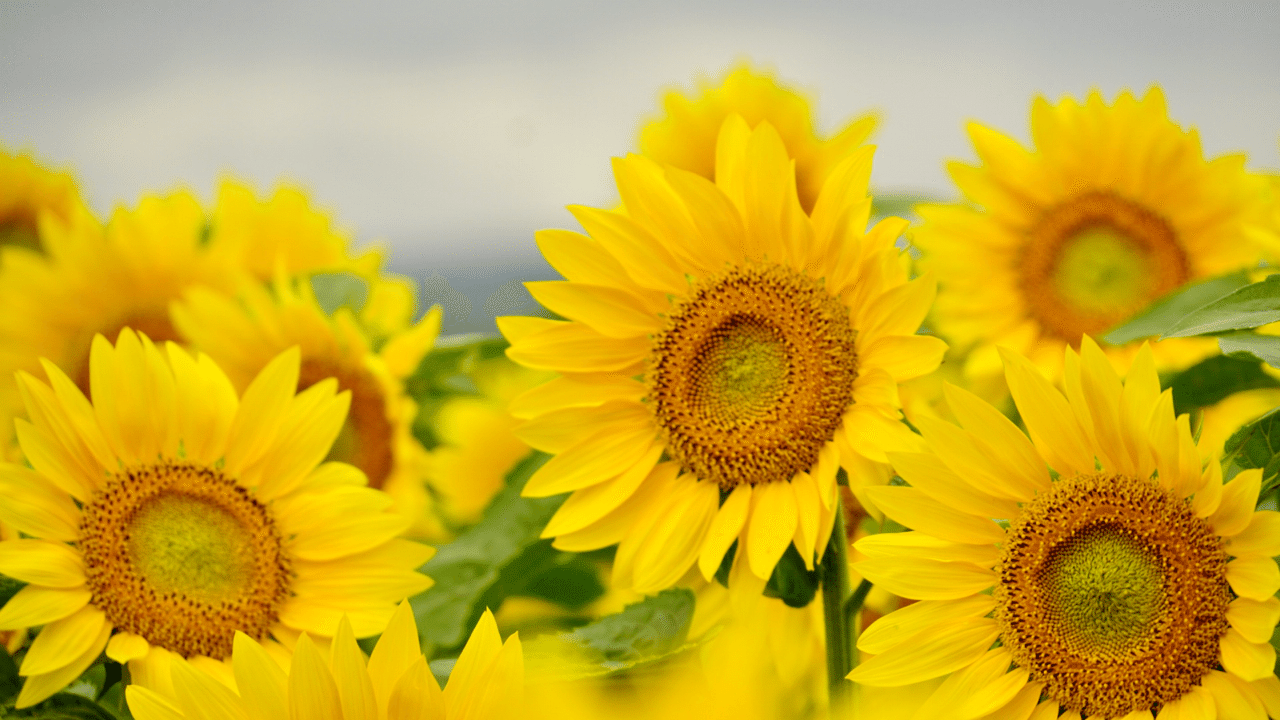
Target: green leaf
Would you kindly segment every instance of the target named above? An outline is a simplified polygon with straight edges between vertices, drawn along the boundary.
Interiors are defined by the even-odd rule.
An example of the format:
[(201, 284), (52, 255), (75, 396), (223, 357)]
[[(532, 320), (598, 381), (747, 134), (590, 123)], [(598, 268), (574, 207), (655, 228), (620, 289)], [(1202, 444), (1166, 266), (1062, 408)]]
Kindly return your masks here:
[(1160, 336), (1190, 313), (1239, 289), (1248, 285), (1248, 275), (1243, 271), (1187, 285), (1157, 300), (1138, 314), (1117, 327), (1103, 334), (1101, 339), (1112, 345), (1120, 345), (1144, 338)]
[(1245, 425), (1230, 436), (1224, 444), (1223, 466), (1227, 469), (1231, 464), (1240, 469), (1263, 468), (1263, 473), (1261, 495), (1265, 495), (1277, 485), (1277, 479), (1280, 475), (1280, 408), (1276, 408), (1254, 421)]
[(55, 695), (34, 707), (10, 712), (6, 717), (23, 718), (37, 718), (41, 720), (119, 720), (118, 716), (91, 700), (80, 695), (64, 692)]
[(1182, 414), (1196, 409), (1213, 405), (1235, 393), (1249, 390), (1280, 387), (1280, 381), (1265, 372), (1257, 360), (1223, 356), (1212, 356), (1174, 375), (1166, 386), (1172, 389), (1175, 414)]
[(539, 543), (541, 531), (563, 501), (564, 495), (548, 498), (524, 498), (520, 493), (528, 479), (549, 458), (544, 453), (532, 453), (507, 475), (507, 485), (493, 500), (479, 523), (465, 531), (452, 542), (441, 546), (436, 554), (422, 570), (436, 581), (432, 588), (411, 600), (423, 645), (429, 654), (438, 649), (458, 648), (463, 644), (487, 605), (496, 608), (502, 599), (489, 591), (500, 582), (504, 569), (521, 560), (529, 547)]
[(1280, 320), (1280, 275), (1272, 275), (1263, 281), (1240, 288), (1191, 312), (1162, 334), (1162, 338), (1185, 337), (1258, 327)]
[(26, 586), (26, 583), (0, 574), (0, 607), (2, 607), (19, 591)]
[(689, 647), (685, 642), (695, 608), (695, 597), (689, 589), (672, 588), (625, 607), (621, 612), (607, 616), (567, 633), (537, 637), (524, 644), (526, 661), (534, 666), (534, 673), (568, 679), (603, 675), (629, 669), (660, 660)]
[(17, 665), (4, 647), (0, 644), (0, 706), (14, 699), (20, 691), (22, 686), (22, 680), (19, 675)]
[(914, 193), (890, 193), (872, 192), (872, 216), (876, 218), (891, 216), (906, 218), (915, 216), (915, 206), (921, 203), (938, 202), (940, 198), (924, 194)]
[(1247, 332), (1239, 332), (1219, 337), (1219, 347), (1225, 355), (1241, 358), (1255, 358), (1273, 367), (1280, 368), (1280, 337)]
[(476, 396), (480, 393), (472, 376), (482, 363), (502, 356), (508, 344), (503, 338), (466, 336), (443, 339), (423, 360), (414, 373), (405, 382), (406, 391), (418, 403), (419, 411), (413, 428), (414, 436), (429, 450), (440, 444), (435, 432), (434, 423), (438, 412), (445, 402), (460, 395)]
[(353, 274), (344, 272), (318, 273), (310, 277), (313, 292), (320, 307), (329, 315), (344, 306), (357, 314), (363, 308), (368, 296), (368, 285), (365, 280)]
[(781, 599), (786, 605), (796, 608), (806, 607), (815, 597), (819, 584), (819, 578), (816, 570), (808, 570), (805, 566), (803, 558), (791, 543), (775, 567), (764, 590), (764, 595)]

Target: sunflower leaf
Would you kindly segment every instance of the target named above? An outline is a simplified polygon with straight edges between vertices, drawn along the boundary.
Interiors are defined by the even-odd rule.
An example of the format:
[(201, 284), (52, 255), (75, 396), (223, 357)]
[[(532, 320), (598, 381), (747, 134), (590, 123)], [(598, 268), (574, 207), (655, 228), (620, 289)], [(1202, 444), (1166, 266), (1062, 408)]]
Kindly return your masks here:
[(18, 668), (13, 659), (4, 647), (0, 644), (0, 705), (15, 698), (22, 688), (22, 681), (18, 673)]
[(1172, 390), (1175, 414), (1182, 414), (1196, 409), (1213, 405), (1235, 393), (1250, 390), (1280, 387), (1280, 381), (1264, 371), (1256, 358), (1231, 357), (1219, 355), (1210, 357), (1172, 376), (1165, 385)]
[(1224, 444), (1223, 459), (1223, 466), (1228, 469), (1232, 466), (1239, 469), (1263, 468), (1261, 496), (1266, 494), (1277, 485), (1277, 481), (1280, 477), (1280, 408), (1276, 408), (1254, 421), (1245, 425), (1230, 436)]
[[(436, 581), (432, 588), (411, 600), (422, 644), (428, 652), (461, 647), (487, 605), (495, 610), (516, 583), (507, 582), (507, 591), (493, 592), (495, 586), (502, 587), (503, 575), (524, 575), (539, 561), (524, 556), (543, 553), (540, 532), (566, 497), (524, 498), (520, 493), (528, 479), (548, 458), (546, 454), (532, 453), (507, 475), (507, 485), (492, 501), (480, 522), (465, 531), (452, 542), (440, 546), (436, 554), (422, 570)], [(505, 572), (515, 564), (519, 572)]]
[(1101, 339), (1112, 345), (1119, 345), (1149, 337), (1160, 336), (1189, 314), (1248, 285), (1248, 277), (1244, 271), (1230, 274), (1187, 285), (1157, 300), (1133, 317), (1102, 335)]
[(796, 608), (806, 607), (815, 597), (819, 584), (818, 571), (806, 569), (802, 555), (795, 549), (795, 544), (790, 544), (775, 567), (764, 590), (764, 596), (781, 599), (786, 605)]
[(1272, 275), (1263, 281), (1242, 287), (1226, 295), (1193, 310), (1172, 326), (1163, 332), (1161, 338), (1196, 336), (1258, 327), (1280, 320), (1280, 275)]
[(1218, 340), (1219, 346), (1224, 355), (1239, 358), (1255, 358), (1273, 367), (1280, 368), (1280, 337), (1247, 332), (1239, 332), (1221, 336)]
[(367, 300), (369, 290), (367, 281), (351, 273), (343, 272), (333, 272), (329, 273), (317, 273), (311, 276), (310, 281), (315, 298), (325, 313), (331, 315), (340, 308), (345, 307), (356, 313), (360, 312)]
[(83, 696), (67, 692), (61, 692), (33, 707), (9, 712), (5, 717), (20, 718), (29, 718), (43, 720), (120, 720), (120, 717), (108, 709)]
[(695, 608), (695, 597), (689, 589), (671, 588), (627, 606), (620, 612), (606, 616), (570, 632), (537, 637), (524, 644), (526, 660), (533, 675), (564, 680), (603, 675), (627, 670), (662, 659), (691, 647), (686, 641)]

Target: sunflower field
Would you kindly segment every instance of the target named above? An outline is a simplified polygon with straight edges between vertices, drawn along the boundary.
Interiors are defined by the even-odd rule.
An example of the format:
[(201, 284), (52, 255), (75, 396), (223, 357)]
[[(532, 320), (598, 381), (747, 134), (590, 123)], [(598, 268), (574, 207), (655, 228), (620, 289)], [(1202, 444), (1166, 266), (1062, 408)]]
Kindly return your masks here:
[(539, 230), (530, 238), (562, 279), (526, 282), (537, 311), (497, 318), (498, 335), (442, 335), (442, 307), (422, 307), (415, 283), (388, 271), (384, 251), (362, 250), (300, 188), (222, 181), (211, 204), (186, 191), (146, 195), (99, 218), (82, 198), (73, 171), (49, 166), (35, 149), (0, 149), (0, 717), (96, 720), (902, 719), (921, 720), (1280, 720), (1280, 207), (1280, 176), (1250, 170), (1243, 154), (1205, 157), (1197, 131), (1170, 117), (1161, 87), (1029, 100), (1029, 146), (977, 120), (966, 127), (974, 158), (946, 165), (959, 200), (870, 193), (875, 114), (819, 134), (810, 98), (776, 75), (744, 63), (693, 91), (672, 91), (636, 138), (637, 151), (611, 159), (615, 198), (601, 207), (568, 205), (578, 228)]

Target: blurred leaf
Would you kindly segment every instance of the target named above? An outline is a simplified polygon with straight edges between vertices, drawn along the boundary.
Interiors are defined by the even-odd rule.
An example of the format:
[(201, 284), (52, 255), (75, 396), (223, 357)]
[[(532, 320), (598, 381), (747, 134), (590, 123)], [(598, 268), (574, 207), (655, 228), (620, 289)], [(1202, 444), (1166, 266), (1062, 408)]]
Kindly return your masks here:
[(1144, 310), (1117, 327), (1103, 334), (1101, 339), (1112, 345), (1119, 345), (1145, 338), (1160, 336), (1190, 313), (1235, 291), (1248, 285), (1248, 277), (1244, 271), (1230, 274), (1187, 285), (1157, 300)]
[(18, 674), (18, 667), (5, 648), (0, 645), (0, 705), (7, 703), (15, 698), (21, 689), (22, 681)]
[(113, 683), (98, 701), (99, 706), (104, 708), (119, 720), (132, 720), (132, 716), (128, 708), (124, 691), (125, 685), (121, 682)]
[(539, 534), (564, 499), (564, 495), (548, 498), (523, 498), (520, 493), (528, 479), (549, 458), (544, 453), (532, 453), (508, 474), (506, 487), (494, 498), (481, 521), (461, 534), (453, 542), (440, 546), (437, 553), (422, 569), (436, 581), (432, 588), (411, 600), (423, 646), (430, 653), (440, 649), (457, 648), (463, 644), (488, 603), (501, 602), (492, 590), (500, 581), (506, 568), (521, 561), (528, 548), (540, 542)]
[(344, 272), (334, 273), (318, 273), (310, 277), (312, 289), (318, 303), (325, 312), (331, 315), (340, 308), (345, 307), (358, 314), (367, 300), (369, 286), (365, 280), (353, 274)]
[(915, 215), (914, 208), (918, 203), (940, 202), (940, 197), (916, 193), (890, 193), (872, 192), (872, 218), (879, 218), (890, 216), (909, 218)]
[(92, 700), (76, 694), (62, 692), (31, 708), (11, 711), (4, 717), (25, 718), (38, 718), (42, 720), (119, 720), (119, 717), (106, 708), (100, 706)]
[(1182, 414), (1198, 408), (1211, 406), (1237, 392), (1258, 389), (1280, 387), (1280, 381), (1263, 371), (1259, 361), (1223, 356), (1212, 356), (1174, 375), (1166, 386), (1172, 389), (1175, 414)]
[(0, 574), (0, 607), (7, 603), (19, 590), (26, 586), (26, 583)]
[(1277, 485), (1277, 479), (1280, 475), (1280, 408), (1276, 408), (1254, 421), (1242, 427), (1230, 436), (1224, 444), (1223, 462), (1224, 468), (1232, 464), (1239, 469), (1263, 468), (1261, 496), (1266, 494)]
[(1239, 332), (1219, 337), (1219, 346), (1222, 352), (1226, 355), (1239, 358), (1255, 358), (1273, 367), (1280, 368), (1280, 337), (1247, 332)]
[(1162, 334), (1162, 338), (1185, 337), (1258, 327), (1280, 320), (1280, 275), (1272, 275), (1263, 281), (1242, 287), (1189, 313)]
[(419, 410), (413, 429), (415, 437), (429, 450), (440, 444), (434, 430), (434, 422), (439, 409), (448, 399), (461, 395), (477, 396), (479, 392), (472, 376), (480, 362), (502, 356), (508, 344), (503, 338), (467, 336), (459, 338), (448, 338), (426, 355), (417, 369), (405, 382), (406, 391), (418, 404)]
[(805, 566), (803, 558), (793, 544), (789, 544), (786, 551), (775, 567), (763, 593), (767, 597), (779, 598), (788, 606), (796, 608), (806, 607), (814, 598), (819, 585), (817, 570), (808, 570)]
[(695, 597), (689, 589), (672, 588), (625, 607), (621, 612), (607, 616), (567, 633), (537, 637), (524, 643), (525, 656), (536, 675), (567, 679), (604, 675), (660, 660), (688, 648), (685, 642), (695, 608)]
[(96, 663), (88, 668), (80, 677), (68, 685), (64, 692), (82, 696), (92, 700), (96, 700), (104, 688), (106, 680), (106, 667), (101, 663)]
[[(552, 550), (556, 554), (546, 568), (526, 580), (522, 589), (511, 594), (539, 598), (559, 605), (573, 611), (581, 610), (602, 596), (606, 590), (600, 578), (600, 572), (597, 566), (573, 554)], [(550, 547), (550, 540), (544, 542)]]

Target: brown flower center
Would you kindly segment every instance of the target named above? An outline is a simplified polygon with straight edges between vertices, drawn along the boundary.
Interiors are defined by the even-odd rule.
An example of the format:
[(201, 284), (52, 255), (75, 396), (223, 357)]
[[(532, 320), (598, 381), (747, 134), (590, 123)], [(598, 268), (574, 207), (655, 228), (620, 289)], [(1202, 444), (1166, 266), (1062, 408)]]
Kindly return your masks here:
[(1114, 475), (1100, 475), (1061, 480), (1049, 492), (1033, 500), (1010, 528), (999, 569), (996, 616), (1003, 628), (1002, 639), (1019, 665), (1030, 670), (1031, 680), (1045, 683), (1045, 693), (1065, 708), (1087, 716), (1121, 717), (1138, 710), (1158, 711), (1160, 707), (1185, 695), (1207, 672), (1219, 665), (1219, 641), (1228, 629), (1227, 607), (1232, 597), (1226, 577), (1227, 555), (1220, 537), (1181, 500), (1152, 481)]
[(236, 630), (258, 639), (266, 636), (288, 594), (293, 575), (271, 512), (244, 488), (218, 471), (190, 463), (165, 463), (127, 469), (113, 477), (83, 510), (79, 537), (93, 602), (117, 628), (140, 635), (149, 642), (185, 656), (203, 655), (218, 659), (229, 658)]
[(647, 379), (652, 410), (667, 441), (668, 453), (700, 478), (717, 482), (723, 487), (786, 480), (814, 465), (822, 445), (831, 440), (853, 398), (853, 385), (858, 373), (854, 331), (850, 326), (848, 308), (825, 290), (821, 283), (779, 265), (739, 267), (699, 283), (689, 297), (678, 304), (655, 339)]
[(1189, 277), (1188, 259), (1169, 223), (1144, 207), (1105, 191), (1090, 191), (1047, 211), (1028, 235), (1020, 258), (1022, 294), (1031, 314), (1046, 332), (1077, 346), (1083, 333), (1096, 335), (1121, 322), (1157, 298), (1184, 284)]

